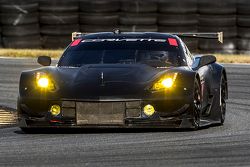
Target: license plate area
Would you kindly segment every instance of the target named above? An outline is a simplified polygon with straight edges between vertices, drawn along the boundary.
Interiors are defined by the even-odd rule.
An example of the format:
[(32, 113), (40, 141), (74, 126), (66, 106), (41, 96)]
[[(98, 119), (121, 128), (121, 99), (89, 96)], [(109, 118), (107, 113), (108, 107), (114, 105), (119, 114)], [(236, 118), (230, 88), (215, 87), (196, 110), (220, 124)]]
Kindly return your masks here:
[(77, 125), (123, 125), (124, 123), (125, 107), (125, 103), (123, 102), (77, 102), (76, 105), (76, 117)]

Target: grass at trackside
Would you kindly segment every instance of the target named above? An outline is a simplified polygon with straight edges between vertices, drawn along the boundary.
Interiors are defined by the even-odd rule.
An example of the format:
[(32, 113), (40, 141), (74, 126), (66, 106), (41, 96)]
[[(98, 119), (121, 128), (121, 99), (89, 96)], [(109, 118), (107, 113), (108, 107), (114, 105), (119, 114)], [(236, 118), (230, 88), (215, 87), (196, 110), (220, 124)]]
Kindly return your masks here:
[[(63, 50), (62, 49), (54, 50), (33, 49), (0, 49), (0, 57), (27, 57), (36, 58), (39, 56), (49, 56), (53, 58), (59, 58), (63, 52)], [(217, 56), (217, 61), (221, 63), (250, 63), (250, 55), (233, 55), (227, 54), (229, 55), (223, 54), (215, 54), (216, 58)]]
[(224, 54), (215, 54), (216, 58), (217, 58), (217, 62), (224, 63), (250, 63), (250, 55), (232, 55), (228, 54), (230, 55)]
[(53, 50), (37, 49), (0, 49), (0, 57), (22, 57), (37, 58), (39, 56), (49, 56), (53, 58), (57, 58), (60, 57), (63, 52), (63, 50), (61, 49)]

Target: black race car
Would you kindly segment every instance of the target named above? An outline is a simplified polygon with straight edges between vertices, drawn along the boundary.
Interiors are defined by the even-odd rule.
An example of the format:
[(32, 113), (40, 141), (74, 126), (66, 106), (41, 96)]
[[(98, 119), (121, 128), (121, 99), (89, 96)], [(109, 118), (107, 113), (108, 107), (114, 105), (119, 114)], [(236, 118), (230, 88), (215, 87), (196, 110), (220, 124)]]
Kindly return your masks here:
[(37, 62), (46, 67), (21, 72), (18, 102), (19, 127), (24, 131), (36, 128), (73, 128), (77, 127), (84, 128), (186, 128), (197, 129), (202, 126), (214, 124), (224, 124), (226, 108), (226, 100), (228, 96), (227, 79), (225, 68), (216, 62), (216, 58), (211, 55), (203, 55), (193, 56), (179, 36), (207, 38), (217, 38), (221, 39), (221, 35), (216, 33), (192, 34), (140, 33), (123, 33), (117, 31), (113, 32), (86, 34), (74, 33), (72, 42), (66, 49), (56, 66), (50, 66), (51, 62), (50, 57), (40, 56)]

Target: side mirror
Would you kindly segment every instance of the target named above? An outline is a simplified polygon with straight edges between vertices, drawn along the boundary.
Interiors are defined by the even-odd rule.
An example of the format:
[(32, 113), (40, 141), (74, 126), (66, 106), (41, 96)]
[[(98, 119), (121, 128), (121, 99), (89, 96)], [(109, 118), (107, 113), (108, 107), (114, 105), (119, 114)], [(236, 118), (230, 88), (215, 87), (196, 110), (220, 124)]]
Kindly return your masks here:
[(50, 66), (51, 64), (51, 58), (47, 56), (39, 56), (37, 60), (38, 63), (44, 66)]
[(216, 62), (216, 57), (212, 55), (197, 55), (199, 56), (195, 56), (195, 58), (194, 62), (192, 66), (193, 69), (198, 69), (206, 65), (211, 64)]

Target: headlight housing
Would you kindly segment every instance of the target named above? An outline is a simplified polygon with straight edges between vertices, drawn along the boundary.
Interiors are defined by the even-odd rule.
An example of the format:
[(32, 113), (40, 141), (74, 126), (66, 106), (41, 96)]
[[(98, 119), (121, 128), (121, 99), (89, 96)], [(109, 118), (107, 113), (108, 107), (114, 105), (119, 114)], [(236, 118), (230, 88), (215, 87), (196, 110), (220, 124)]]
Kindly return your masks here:
[(56, 87), (54, 81), (50, 78), (48, 74), (41, 72), (37, 72), (36, 75), (36, 86), (41, 89), (45, 90), (54, 91), (56, 90)]
[(153, 85), (151, 89), (153, 91), (158, 91), (171, 89), (174, 86), (178, 73), (169, 73), (171, 74), (167, 74), (160, 79), (156, 82)]

